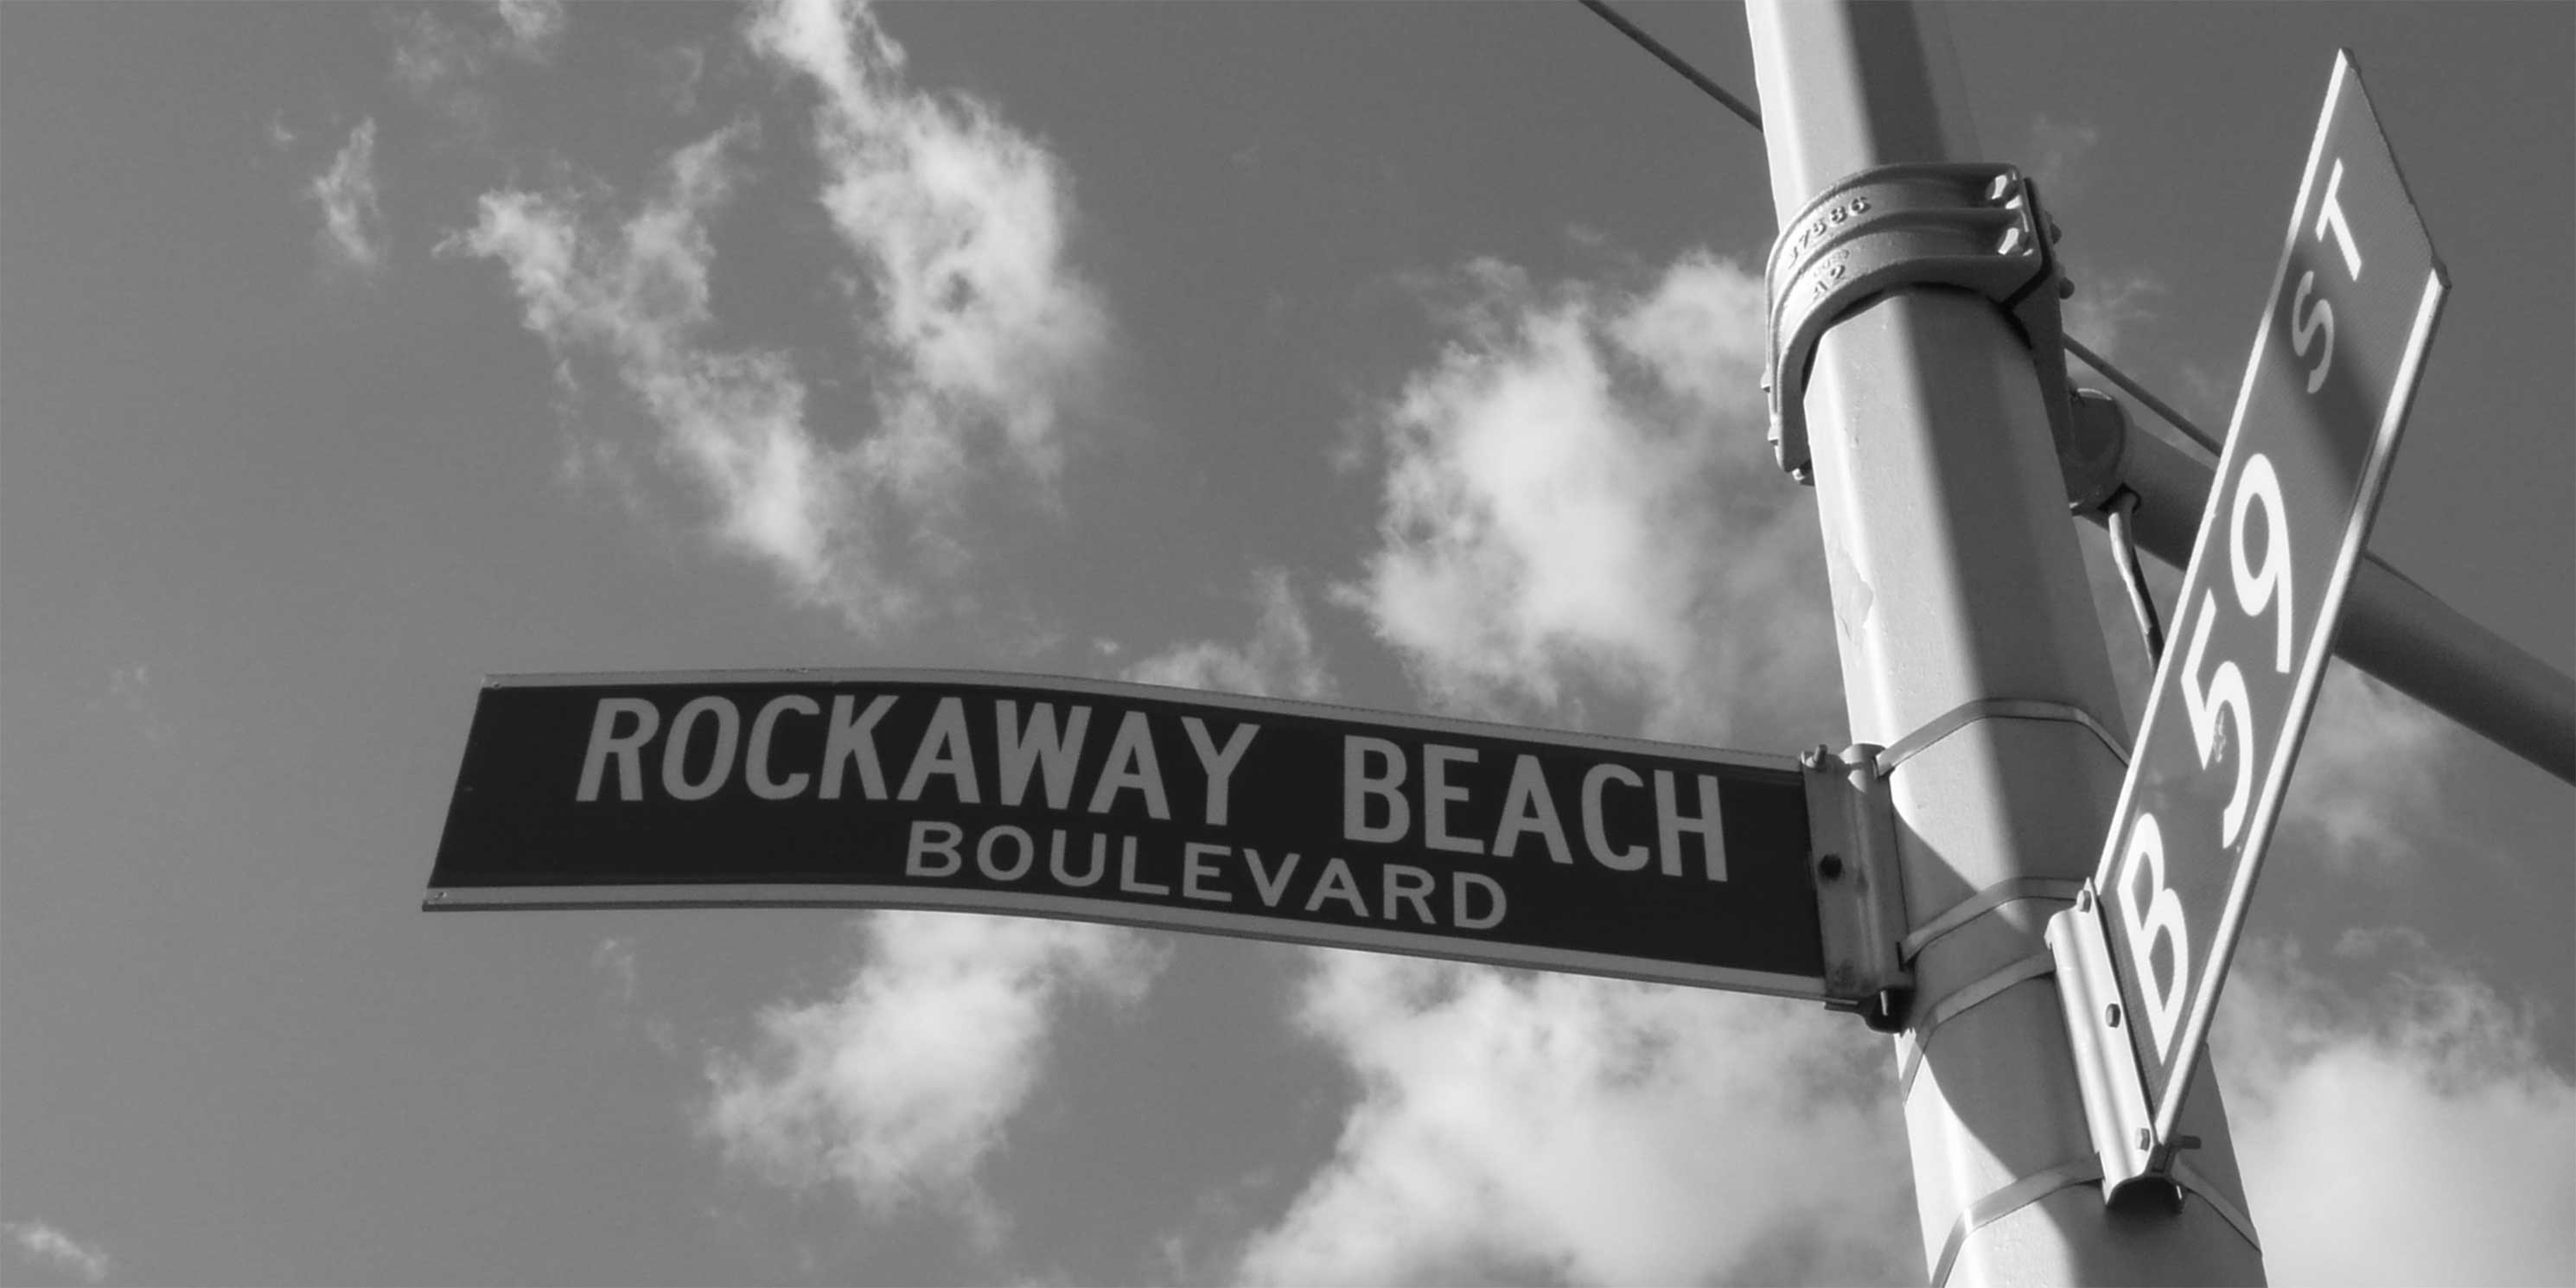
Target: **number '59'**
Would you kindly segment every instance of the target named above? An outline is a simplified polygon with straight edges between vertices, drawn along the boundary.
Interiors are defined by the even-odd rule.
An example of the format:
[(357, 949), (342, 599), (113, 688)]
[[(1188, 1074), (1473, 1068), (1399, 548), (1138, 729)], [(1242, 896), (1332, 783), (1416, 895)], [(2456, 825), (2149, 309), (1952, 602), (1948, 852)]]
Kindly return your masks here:
[[(2236, 605), (2249, 619), (2271, 611), (2275, 620), (2273, 664), (2277, 673), (2288, 674), (2292, 661), (2291, 576), (2288, 528), (2277, 473), (2266, 455), (2251, 454), (2238, 477), (2230, 507), (2227, 554)], [(2227, 741), (2222, 736), (2218, 715), (2228, 712), (2235, 732), (2235, 784), (2222, 816), (2222, 845), (2233, 845), (2241, 834), (2255, 766), (2253, 710), (2244, 677), (2235, 660), (2220, 661), (2213, 670), (2206, 665), (2207, 646), (2221, 605), (2215, 586), (2203, 598), (2178, 678), (2185, 708), (2203, 768), (2211, 768)], [(2249, 519), (2258, 505), (2262, 512), (2263, 541), (2258, 562), (2249, 549)]]

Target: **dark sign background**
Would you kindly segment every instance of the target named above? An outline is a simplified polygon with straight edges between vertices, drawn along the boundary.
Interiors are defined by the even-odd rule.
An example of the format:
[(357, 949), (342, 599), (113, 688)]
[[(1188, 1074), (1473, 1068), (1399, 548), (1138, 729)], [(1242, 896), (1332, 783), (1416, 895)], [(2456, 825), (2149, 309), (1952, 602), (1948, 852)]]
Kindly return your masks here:
[[(431, 881), (430, 907), (742, 903), (973, 907), (979, 891), (1001, 912), (1014, 893), (1077, 901), (1062, 916), (1424, 952), (1396, 937), (1434, 935), (1471, 959), (1564, 967), (1549, 951), (1623, 959), (1569, 968), (1705, 984), (1711, 971), (1794, 978), (1750, 983), (1761, 991), (1821, 996), (1822, 961), (1803, 785), (1796, 771), (1708, 759), (1685, 747), (1553, 734), (1541, 742), (1504, 728), (1100, 682), (841, 672), (681, 678), (654, 676), (498, 681), (481, 692)], [(868, 800), (851, 765), (838, 800), (819, 799), (817, 782), (787, 801), (755, 796), (743, 770), (753, 718), (768, 700), (790, 692), (813, 699), (825, 714), (778, 720), (768, 756), (773, 778), (819, 773), (834, 696), (897, 698), (872, 731), (889, 798), (898, 791), (941, 697), (962, 698), (982, 804), (960, 804), (948, 775), (932, 775), (918, 801)], [(1604, 760), (1632, 769), (1645, 786), (1608, 785), (1602, 811), (1610, 847), (1658, 846), (1653, 771), (1673, 773), (1682, 815), (1698, 814), (1695, 775), (1714, 775), (1719, 785), (1728, 879), (1706, 880), (1698, 837), (1683, 836), (1683, 875), (1612, 869), (1592, 859), (1583, 833), (1582, 778)], [(1473, 748), (1477, 761), (1450, 765), (1449, 782), (1469, 795), (1450, 809), (1449, 833), (1492, 844), (1517, 755), (1537, 756), (1574, 862), (1557, 864), (1540, 834), (1524, 832), (1512, 858), (1434, 850), (1423, 844), (1423, 746)], [(1068, 809), (1047, 808), (1043, 770), (1033, 772), (1019, 806), (1002, 806), (994, 708), (1000, 700), (1053, 705), (1060, 729), (1075, 705), (1092, 709)], [(1344, 734), (1380, 737), (1404, 749), (1412, 826), (1401, 845), (1343, 839)], [(701, 801), (672, 800), (662, 788), (662, 755), (680, 706), (701, 695), (728, 698), (739, 712), (737, 762), (720, 789)], [(613, 756), (595, 802), (575, 800), (597, 707), (606, 697), (651, 700), (662, 721), (640, 756), (643, 800), (625, 801)], [(1127, 712), (1147, 715), (1172, 817), (1150, 818), (1140, 792), (1125, 789), (1105, 816), (1084, 809)], [(1385, 863), (1429, 870), (1438, 925), (1360, 915), (1339, 898), (1303, 910), (1328, 857), (1345, 859), (1370, 912), (1380, 913)], [(1180, 721), (1196, 715), (1220, 751), (1240, 722), (1260, 727), (1230, 775), (1228, 823), (1209, 827), (1202, 811), (1208, 776)], [(907, 877), (904, 863), (914, 821), (928, 818), (963, 828), (962, 869), (947, 877)], [(1487, 931), (1452, 928), (1451, 870), (1489, 876), (1508, 894), (1505, 918)], [(1029, 874), (1005, 883), (978, 870), (974, 838), (1001, 823), (1032, 833), (1038, 856)], [(1181, 897), (1181, 847), (1196, 840), (1237, 850), (1214, 861), (1230, 904)], [(1068, 867), (1087, 868), (1092, 834), (1110, 834), (1107, 876), (1084, 889), (1061, 886), (1048, 874), (1048, 832), (1064, 829)], [(1286, 853), (1302, 856), (1277, 908), (1261, 902), (1239, 851), (1249, 845), (1275, 873)], [(1137, 837), (1140, 875), (1172, 890), (1155, 896), (1118, 889), (1119, 838)], [(687, 780), (704, 778), (716, 740), (713, 720), (700, 719), (683, 754)], [(1482, 913), (1491, 899), (1473, 891), (1470, 912)], [(710, 887), (704, 900), (672, 887)], [(774, 899), (740, 887), (780, 887)]]

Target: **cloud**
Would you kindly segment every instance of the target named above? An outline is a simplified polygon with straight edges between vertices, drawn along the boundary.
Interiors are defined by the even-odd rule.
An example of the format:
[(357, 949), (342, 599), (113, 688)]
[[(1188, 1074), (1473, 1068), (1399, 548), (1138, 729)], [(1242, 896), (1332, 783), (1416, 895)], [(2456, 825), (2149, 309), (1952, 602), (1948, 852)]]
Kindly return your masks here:
[(1902, 1126), (1889, 1086), (1887, 1046), (1854, 1023), (1819, 1008), (1691, 990), (1347, 952), (1318, 952), (1302, 993), (1299, 1023), (1350, 1063), (1363, 1087), (1335, 1151), (1280, 1220), (1246, 1243), (1238, 1274), (1252, 1283), (1434, 1283), (1537, 1278), (1582, 1283), (1920, 1281)]
[(2044, 199), (2060, 191), (2073, 196), (2091, 175), (2090, 156), (2101, 140), (2099, 128), (2086, 122), (2061, 120), (2042, 114), (2033, 118), (2028, 129), (2024, 170), (2042, 181)]
[(809, 82), (822, 98), (814, 119), (815, 143), (827, 176), (822, 199), (837, 231), (860, 262), (868, 290), (857, 325), (890, 366), (877, 373), (891, 464), (906, 482), (932, 481), (962, 468), (975, 441), (996, 436), (1005, 456), (1042, 477), (1052, 476), (1062, 457), (1059, 424), (1064, 408), (1088, 396), (1109, 343), (1109, 323), (1095, 290), (1063, 262), (1071, 208), (1068, 178), (1052, 154), (971, 96), (918, 93), (904, 84), (905, 55), (865, 7), (822, 0), (789, 0), (762, 7), (746, 32), (753, 49)]
[(620, 1007), (632, 1006), (638, 997), (639, 975), (633, 938), (628, 936), (604, 937), (596, 946), (592, 958), (593, 968), (607, 975), (612, 983), (612, 1001)]
[[(164, 718), (148, 663), (112, 669), (107, 684), (107, 697), (135, 720), (147, 742), (154, 747), (167, 747), (176, 740), (176, 729)], [(98, 709), (98, 703), (92, 702), (92, 710)]]
[[(672, 155), (655, 189), (621, 220), (597, 184), (485, 193), (476, 224), (442, 248), (500, 260), (509, 270), (529, 327), (548, 342), (568, 389), (573, 355), (601, 354), (661, 431), (650, 462), (712, 502), (718, 541), (773, 568), (800, 601), (836, 608), (861, 633), (878, 633), (952, 597), (926, 593), (924, 582), (955, 584), (974, 556), (967, 501), (999, 487), (1043, 498), (1062, 458), (1062, 409), (1086, 387), (1107, 326), (1088, 288), (1062, 270), (1063, 180), (1051, 156), (968, 99), (952, 105), (906, 91), (894, 80), (903, 56), (864, 13), (772, 9), (751, 23), (755, 46), (826, 88), (816, 136), (829, 175), (823, 198), (875, 287), (874, 307), (860, 316), (863, 346), (856, 382), (872, 417), (827, 441), (809, 424), (808, 387), (782, 352), (710, 346), (715, 248), (708, 225), (737, 188), (737, 155), (758, 143), (752, 122), (740, 122)], [(622, 452), (593, 441), (576, 446), (572, 461), (584, 478), (650, 477)]]
[(1384, 460), (1378, 547), (1340, 597), (1361, 609), (1437, 705), (1486, 715), (1582, 719), (1587, 691), (1644, 704), (1650, 734), (1723, 740), (1746, 728), (1794, 730), (1796, 739), (1826, 738), (1843, 728), (1817, 532), (1805, 493), (1777, 472), (1764, 448), (1758, 376), (1764, 347), (1764, 294), (1758, 272), (1697, 250), (1679, 257), (1649, 289), (1631, 294), (1580, 282), (1542, 291), (1515, 267), (1480, 259), (1456, 274), (1443, 315), (1453, 341), (1370, 418), (1368, 431)]
[[(2126, 340), (2139, 326), (2152, 324), (2160, 318), (2151, 301), (2168, 293), (2161, 279), (2146, 272), (2086, 273), (2070, 261), (2065, 270), (2077, 289), (2062, 307), (2063, 330), (2097, 354), (2117, 361)], [(2097, 387), (2109, 392), (2108, 382), (2091, 372), (2080, 360), (2068, 358), (2070, 379), (2077, 387)], [(2132, 417), (2151, 418), (2153, 413), (2133, 406)]]
[(322, 208), (321, 245), (331, 261), (366, 274), (381, 266), (385, 253), (384, 219), (379, 201), (375, 162), (376, 125), (370, 117), (355, 128), (330, 165), (306, 187), (306, 196)]
[(566, 8), (560, 0), (494, 0), (507, 35), (500, 45), (506, 52), (525, 61), (543, 63), (551, 60), (567, 24)]
[(2576, 1276), (2576, 1083), (2539, 1055), (2531, 1010), (2508, 1004), (2491, 985), (2430, 951), (2412, 930), (2347, 931), (2322, 971), (2288, 948), (2256, 944), (2233, 965), (2213, 1046), (2224, 1077), (2249, 1201), (2264, 1240), (2269, 1276), (2274, 1284), (2565, 1284)]
[(487, 6), (444, 5), (388, 14), (384, 21), (393, 38), (392, 73), (397, 86), (475, 140), (489, 134), (499, 110), (492, 88), (498, 70), (508, 66), (543, 67), (552, 64), (567, 26), (567, 12), (560, 0), (496, 0)]
[(881, 575), (867, 526), (858, 521), (867, 453), (836, 453), (816, 439), (805, 426), (806, 390), (783, 355), (762, 351), (719, 351), (698, 342), (712, 322), (709, 283), (713, 251), (705, 222), (734, 189), (728, 153), (750, 134), (735, 125), (671, 156), (658, 191), (621, 225), (605, 226), (575, 193), (494, 192), (481, 198), (478, 224), (445, 246), (505, 263), (529, 325), (558, 355), (587, 350), (608, 356), (627, 392), (641, 402), (664, 433), (656, 456), (715, 502), (718, 534), (729, 546), (768, 561), (802, 597), (839, 604), (862, 627), (903, 609), (906, 596)]
[(490, 38), (444, 20), (440, 15), (453, 10), (421, 9), (387, 16), (384, 21), (393, 34), (392, 71), (394, 82), (415, 100), (476, 139), (489, 132), (497, 108), (482, 84), (494, 51)]
[(101, 1283), (114, 1269), (114, 1261), (104, 1249), (92, 1244), (83, 1244), (57, 1228), (40, 1221), (0, 1223), (0, 1231), (5, 1231), (26, 1256), (92, 1284)]
[(1208, 640), (1180, 644), (1130, 665), (1122, 674), (1131, 681), (1245, 694), (1320, 700), (1332, 697), (1337, 689), (1318, 649), (1301, 602), (1286, 571), (1274, 568), (1261, 570), (1253, 579), (1261, 613), (1253, 638), (1239, 647)]
[(928, 1204), (964, 1218), (989, 1247), (999, 1238), (1003, 1219), (978, 1182), (978, 1171), (1039, 1082), (1055, 1027), (1068, 1003), (1080, 997), (1134, 1005), (1163, 965), (1164, 954), (1136, 932), (1077, 923), (933, 913), (881, 914), (863, 920), (864, 958), (837, 996), (803, 1005), (783, 1003), (762, 1010), (749, 1050), (714, 1052), (706, 1066), (712, 1090), (698, 1117), (699, 1132), (719, 1145), (727, 1161), (779, 1186), (800, 1189), (845, 1185), (864, 1217), (881, 1222), (912, 1204)]
[(707, 57), (704, 49), (692, 44), (682, 44), (646, 56), (645, 62), (649, 81), (649, 89), (654, 100), (676, 115), (684, 117), (696, 115), (700, 105), (698, 89), (707, 71)]
[(2337, 659), (2329, 664), (2309, 730), (2303, 739), (2283, 810), (2284, 826), (2323, 833), (2327, 859), (2345, 866), (2387, 867), (2410, 862), (2431, 843), (2446, 839), (2437, 829), (2449, 826), (2435, 767), (2461, 760), (2468, 735), (2445, 718)]
[(610, 986), (607, 1001), (610, 1022), (617, 1030), (638, 1032), (665, 1056), (678, 1055), (677, 1029), (667, 1017), (645, 1012), (640, 1007), (640, 976), (635, 939), (631, 936), (604, 936), (595, 947), (591, 961), (592, 968), (607, 977)]

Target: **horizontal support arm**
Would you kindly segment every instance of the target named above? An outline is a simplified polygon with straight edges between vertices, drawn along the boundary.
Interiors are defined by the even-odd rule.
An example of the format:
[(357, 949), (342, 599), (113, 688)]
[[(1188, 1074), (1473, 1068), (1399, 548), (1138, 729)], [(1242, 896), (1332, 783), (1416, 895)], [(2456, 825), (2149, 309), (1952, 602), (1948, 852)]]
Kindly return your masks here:
[[(2576, 682), (2462, 614), (2367, 551), (2355, 571), (2334, 651), (2344, 660), (2561, 779), (2576, 784)], [(2131, 425), (2121, 454), (2121, 479), (2140, 499), (2131, 519), (2139, 547), (2179, 569), (2188, 562), (2212, 481), (2213, 469), (2161, 437)], [(2097, 524), (2107, 523), (2108, 513), (2097, 508), (2084, 516)]]

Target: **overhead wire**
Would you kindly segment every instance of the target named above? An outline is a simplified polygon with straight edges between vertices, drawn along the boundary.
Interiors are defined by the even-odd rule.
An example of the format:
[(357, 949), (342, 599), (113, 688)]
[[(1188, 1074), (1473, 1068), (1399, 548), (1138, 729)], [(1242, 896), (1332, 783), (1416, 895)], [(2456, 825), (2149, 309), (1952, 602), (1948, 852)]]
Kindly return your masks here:
[(2105, 359), (2069, 335), (2061, 338), (2064, 349), (2087, 364), (2129, 396), (2147, 407), (2214, 457), (2223, 454), (2221, 444), (2204, 430), (2121, 372)]
[(1579, 0), (1582, 4), (1614, 28), (1729, 109), (1759, 132), (1762, 127), (1760, 115), (1754, 107), (1733, 95), (1616, 11), (1603, 0)]

